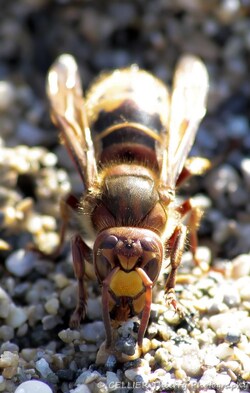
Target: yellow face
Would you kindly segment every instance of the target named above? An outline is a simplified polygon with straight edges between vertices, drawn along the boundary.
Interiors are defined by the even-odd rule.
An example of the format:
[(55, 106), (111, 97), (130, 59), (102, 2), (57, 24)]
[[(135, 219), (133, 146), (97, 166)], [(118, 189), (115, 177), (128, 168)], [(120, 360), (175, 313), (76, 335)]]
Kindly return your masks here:
[(117, 297), (126, 296), (133, 298), (141, 292), (144, 288), (142, 281), (140, 277), (136, 271), (125, 272), (121, 270), (119, 270), (114, 276), (110, 284), (110, 289), (115, 293)]
[[(134, 315), (140, 314), (145, 306), (145, 289), (141, 278), (137, 271), (126, 272), (119, 270), (114, 276), (110, 284), (110, 289), (111, 293), (115, 294), (115, 298), (125, 299), (130, 298), (132, 303), (131, 306), (133, 310)], [(131, 312), (129, 305), (125, 303), (117, 308), (115, 317), (117, 321), (122, 321), (127, 320)], [(110, 295), (109, 308), (112, 311), (116, 305), (117, 305), (113, 298)]]

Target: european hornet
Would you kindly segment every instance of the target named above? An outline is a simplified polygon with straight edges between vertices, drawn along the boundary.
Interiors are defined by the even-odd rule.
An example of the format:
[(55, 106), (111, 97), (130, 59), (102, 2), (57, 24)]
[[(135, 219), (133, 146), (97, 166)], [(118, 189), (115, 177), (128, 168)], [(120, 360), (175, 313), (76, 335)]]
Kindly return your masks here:
[[(174, 76), (172, 93), (170, 95), (164, 83), (149, 73), (134, 66), (102, 74), (89, 89), (84, 100), (78, 67), (72, 55), (62, 54), (48, 72), (47, 89), (53, 122), (61, 130), (61, 139), (76, 167), (83, 183), (84, 191), (80, 201), (71, 195), (62, 204), (61, 246), (69, 213), (72, 209), (77, 211), (83, 233), (75, 235), (72, 241), (72, 255), (75, 274), (78, 281), (78, 304), (71, 318), (71, 326), (77, 327), (85, 314), (87, 296), (84, 281), (93, 271), (102, 289), (103, 318), (106, 332), (106, 348), (112, 345), (112, 327), (134, 316), (141, 316), (137, 342), (140, 348), (149, 321), (152, 298), (152, 291), (161, 270), (163, 261), (168, 257), (171, 269), (165, 287), (168, 301), (177, 309), (174, 291), (177, 269), (180, 264), (186, 240), (188, 227), (192, 250), (196, 263), (196, 230), (202, 214), (190, 198), (178, 206), (175, 197), (175, 189), (190, 176), (203, 173), (209, 165), (207, 160), (196, 157), (186, 159), (195, 137), (198, 126), (205, 113), (205, 105), (208, 87), (208, 75), (205, 67), (199, 59), (190, 55), (184, 56), (178, 64)], [(182, 223), (184, 216), (189, 212), (189, 221), (187, 226)], [(90, 248), (89, 239), (94, 243)]]

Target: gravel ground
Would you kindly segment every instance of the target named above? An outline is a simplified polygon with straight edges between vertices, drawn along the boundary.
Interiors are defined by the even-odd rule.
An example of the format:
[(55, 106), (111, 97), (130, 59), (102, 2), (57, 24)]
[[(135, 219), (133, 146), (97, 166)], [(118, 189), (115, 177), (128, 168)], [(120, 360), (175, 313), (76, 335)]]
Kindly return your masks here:
[[(0, 29), (0, 298), (0, 392), (34, 393), (68, 392), (75, 393), (133, 392), (241, 393), (250, 391), (250, 258), (249, 249), (250, 227), (250, 137), (249, 124), (250, 102), (249, 56), (250, 48), (250, 0), (185, 0), (123, 1), (17, 0), (12, 2), (1, 2)], [(181, 318), (166, 307), (163, 298), (163, 278), (159, 280), (142, 354), (138, 359), (120, 362), (112, 355), (103, 361), (102, 343), (105, 337), (99, 291), (96, 281), (88, 285), (89, 300), (86, 320), (77, 331), (68, 329), (68, 321), (76, 301), (76, 287), (68, 242), (56, 263), (26, 251), (27, 244), (34, 242), (47, 251), (52, 250), (58, 240), (59, 199), (71, 189), (77, 194), (81, 192), (81, 184), (65, 151), (58, 143), (58, 133), (51, 124), (44, 88), (47, 69), (56, 57), (63, 52), (70, 52), (78, 59), (86, 88), (93, 77), (103, 70), (136, 63), (157, 75), (165, 81), (170, 82), (174, 65), (179, 57), (187, 52), (200, 56), (207, 66), (210, 77), (210, 87), (207, 116), (202, 123), (192, 153), (211, 159), (214, 165), (211, 171), (201, 178), (192, 179), (182, 191), (183, 195), (194, 195), (206, 211), (199, 232), (200, 256), (212, 266), (206, 274), (193, 266), (190, 253), (185, 253), (176, 288), (180, 302), (187, 311), (185, 317)], [(137, 321), (130, 321), (123, 329), (132, 333)], [(133, 349), (133, 342), (123, 341), (122, 351)], [(74, 232), (75, 225), (72, 221), (68, 236)]]

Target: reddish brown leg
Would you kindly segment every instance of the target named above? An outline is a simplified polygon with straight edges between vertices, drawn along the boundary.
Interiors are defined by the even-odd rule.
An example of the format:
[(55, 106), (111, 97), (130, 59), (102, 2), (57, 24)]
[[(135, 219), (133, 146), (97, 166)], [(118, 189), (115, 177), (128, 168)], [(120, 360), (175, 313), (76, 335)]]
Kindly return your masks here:
[(109, 290), (111, 281), (114, 275), (120, 268), (118, 265), (117, 267), (113, 269), (102, 283), (102, 296), (103, 316), (103, 320), (106, 333), (106, 348), (110, 348), (112, 341), (112, 332), (110, 316), (109, 309)]
[(80, 324), (81, 319), (84, 318), (86, 312), (87, 294), (84, 284), (84, 280), (86, 276), (85, 271), (85, 261), (92, 262), (92, 251), (83, 241), (79, 235), (76, 235), (72, 240), (72, 254), (74, 270), (75, 274), (78, 284), (78, 294), (77, 305), (75, 310), (71, 317), (70, 322), (70, 328), (78, 328)]
[(182, 184), (189, 178), (192, 176), (192, 175), (188, 169), (184, 166), (178, 178), (176, 183), (176, 187), (178, 187)]
[(197, 238), (197, 230), (202, 216), (202, 212), (200, 208), (194, 204), (193, 200), (189, 199), (177, 208), (177, 210), (181, 215), (183, 218), (186, 214), (190, 214), (188, 221), (189, 234), (190, 244), (190, 249), (193, 255), (193, 258), (196, 265), (197, 265), (201, 264), (197, 257), (196, 252), (197, 254), (197, 247), (198, 243)]
[(170, 260), (171, 270), (168, 277), (166, 284), (165, 290), (167, 297), (167, 302), (173, 306), (175, 310), (180, 311), (177, 302), (175, 298), (175, 293), (174, 291), (176, 278), (177, 270), (180, 264), (185, 245), (187, 229), (184, 225), (179, 225), (175, 230), (173, 234), (169, 240), (169, 244), (171, 245), (170, 256)]
[(136, 268), (136, 270), (142, 280), (146, 290), (145, 301), (145, 306), (143, 310), (142, 315), (140, 326), (138, 333), (138, 343), (139, 347), (142, 347), (142, 343), (148, 323), (150, 315), (151, 306), (152, 300), (152, 290), (153, 284), (149, 277), (148, 276), (142, 268)]

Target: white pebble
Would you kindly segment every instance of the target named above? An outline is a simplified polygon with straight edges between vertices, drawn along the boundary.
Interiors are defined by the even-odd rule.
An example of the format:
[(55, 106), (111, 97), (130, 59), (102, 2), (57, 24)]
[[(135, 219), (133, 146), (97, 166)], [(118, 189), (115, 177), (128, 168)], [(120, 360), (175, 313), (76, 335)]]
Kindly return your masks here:
[(250, 337), (250, 317), (246, 317), (248, 318), (242, 319), (242, 320), (239, 327), (241, 332), (243, 333), (241, 334), (245, 334), (249, 339)]
[(18, 386), (14, 393), (53, 393), (51, 388), (46, 384), (43, 382), (36, 380), (30, 380), (32, 381), (27, 381)]
[(88, 342), (90, 342), (94, 343), (98, 341), (103, 340), (105, 337), (105, 333), (104, 326), (102, 321), (94, 321), (96, 322), (84, 324), (81, 329), (80, 333), (82, 338)]
[(201, 363), (199, 357), (197, 353), (192, 353), (192, 352), (189, 354), (185, 354), (182, 358), (182, 368), (189, 376), (194, 377), (198, 377), (201, 373)]
[(16, 367), (18, 364), (19, 358), (18, 354), (10, 352), (11, 351), (4, 351), (2, 355), (0, 357), (0, 368), (12, 367)]
[(216, 366), (218, 365), (220, 361), (219, 358), (212, 353), (209, 353), (205, 355), (204, 360), (204, 364), (207, 366), (211, 367)]
[(68, 286), (69, 285), (69, 281), (68, 276), (67, 278), (64, 274), (60, 273), (54, 273), (56, 274), (52, 277), (54, 281), (57, 288), (62, 289)]
[(80, 338), (80, 332), (76, 331), (77, 330), (72, 330), (68, 328), (68, 329), (63, 330), (58, 333), (59, 338), (64, 342), (68, 344), (73, 342), (75, 340), (79, 340)]
[(215, 377), (214, 381), (215, 385), (217, 385), (219, 388), (220, 389), (224, 387), (230, 386), (229, 385), (231, 381), (231, 377), (227, 374), (224, 374), (220, 373), (222, 374), (217, 374)]
[(231, 277), (235, 279), (236, 279), (247, 276), (250, 274), (250, 255), (248, 254), (241, 254), (232, 260), (232, 264)]
[(244, 353), (246, 352), (242, 350), (236, 347), (235, 346), (234, 351), (235, 359), (239, 360), (243, 367), (244, 371), (249, 372), (250, 368), (250, 359), (248, 355), (248, 354)]
[(53, 382), (51, 383), (56, 383), (58, 382), (58, 378), (54, 372), (51, 369), (48, 362), (43, 358), (42, 358), (35, 362), (36, 371), (37, 369), (39, 373), (40, 373), (42, 377), (49, 381)]
[(13, 339), (14, 335), (14, 331), (13, 327), (7, 326), (8, 325), (4, 325), (0, 326), (0, 339), (2, 339), (4, 341), (9, 341)]
[(27, 316), (23, 308), (22, 307), (18, 307), (13, 304), (11, 304), (9, 309), (9, 313), (6, 319), (7, 324), (12, 327), (15, 328), (17, 328), (21, 326), (27, 320)]
[(3, 111), (7, 110), (13, 103), (13, 102), (15, 98), (15, 90), (12, 84), (6, 81), (0, 81), (0, 110)]
[(29, 273), (30, 273), (34, 266), (34, 262), (35, 258), (33, 253), (25, 251), (24, 249), (19, 249), (8, 257), (6, 261), (6, 267), (10, 273), (11, 273), (17, 277), (24, 277)]
[(229, 343), (220, 343), (215, 349), (215, 356), (216, 356), (221, 360), (227, 359), (232, 356), (233, 356), (234, 352), (233, 348), (231, 347)]
[(142, 367), (139, 367), (135, 368), (128, 369), (125, 371), (125, 375), (127, 379), (133, 382), (134, 380), (135, 382), (138, 376), (140, 376), (142, 379), (143, 377), (143, 383), (147, 383), (149, 378), (149, 376), (145, 373), (148, 373), (148, 371), (146, 368)]
[(27, 230), (28, 230), (33, 234), (38, 234), (42, 229), (42, 221), (40, 216), (33, 214), (32, 216), (27, 219), (26, 226)]
[(248, 158), (244, 158), (241, 163), (241, 168), (243, 175), (245, 181), (247, 186), (250, 188), (250, 159)]
[(6, 291), (2, 288), (0, 286), (0, 316), (1, 318), (5, 318), (7, 317), (9, 313), (9, 309), (11, 304), (11, 300), (9, 296)]
[[(249, 280), (247, 280), (247, 277), (245, 281), (249, 281), (248, 285), (247, 282), (242, 285), (244, 286), (240, 288), (240, 296), (243, 301), (250, 301), (250, 278), (249, 276)], [(244, 280), (240, 280), (242, 281)]]
[(102, 307), (101, 303), (100, 298), (94, 298), (96, 299), (89, 298), (87, 304), (87, 313), (88, 317), (90, 320), (94, 320), (101, 319), (102, 315)]
[(210, 317), (209, 322), (210, 327), (215, 331), (218, 333), (219, 332), (223, 331), (223, 330), (231, 328), (235, 326), (235, 322), (238, 321), (238, 325), (244, 318), (246, 318), (248, 315), (247, 311), (236, 311), (232, 313), (230, 312), (226, 312), (221, 314), (215, 315)]
[(208, 368), (210, 369), (205, 370), (199, 382), (200, 386), (200, 387), (205, 389), (207, 388), (213, 383), (217, 373), (216, 374), (216, 370), (213, 366), (213, 368)]
[(116, 373), (108, 371), (107, 371), (106, 375), (107, 377), (107, 385), (109, 390), (107, 391), (111, 392), (114, 391), (119, 390), (120, 382), (119, 378), (117, 377)]
[(45, 308), (48, 313), (52, 315), (56, 315), (58, 311), (59, 305), (59, 300), (56, 298), (51, 298), (53, 299), (49, 299), (45, 304)]
[(197, 248), (196, 255), (197, 259), (202, 263), (203, 262), (210, 264), (212, 255), (211, 256), (211, 251), (208, 247), (200, 246)]
[(79, 385), (89, 384), (95, 381), (96, 381), (101, 378), (101, 374), (97, 371), (90, 372), (92, 371), (88, 370), (84, 370), (79, 376), (76, 381), (76, 384)]
[(52, 167), (56, 165), (58, 160), (56, 155), (54, 153), (50, 152), (49, 152), (45, 154), (42, 159), (42, 164), (48, 167)]

